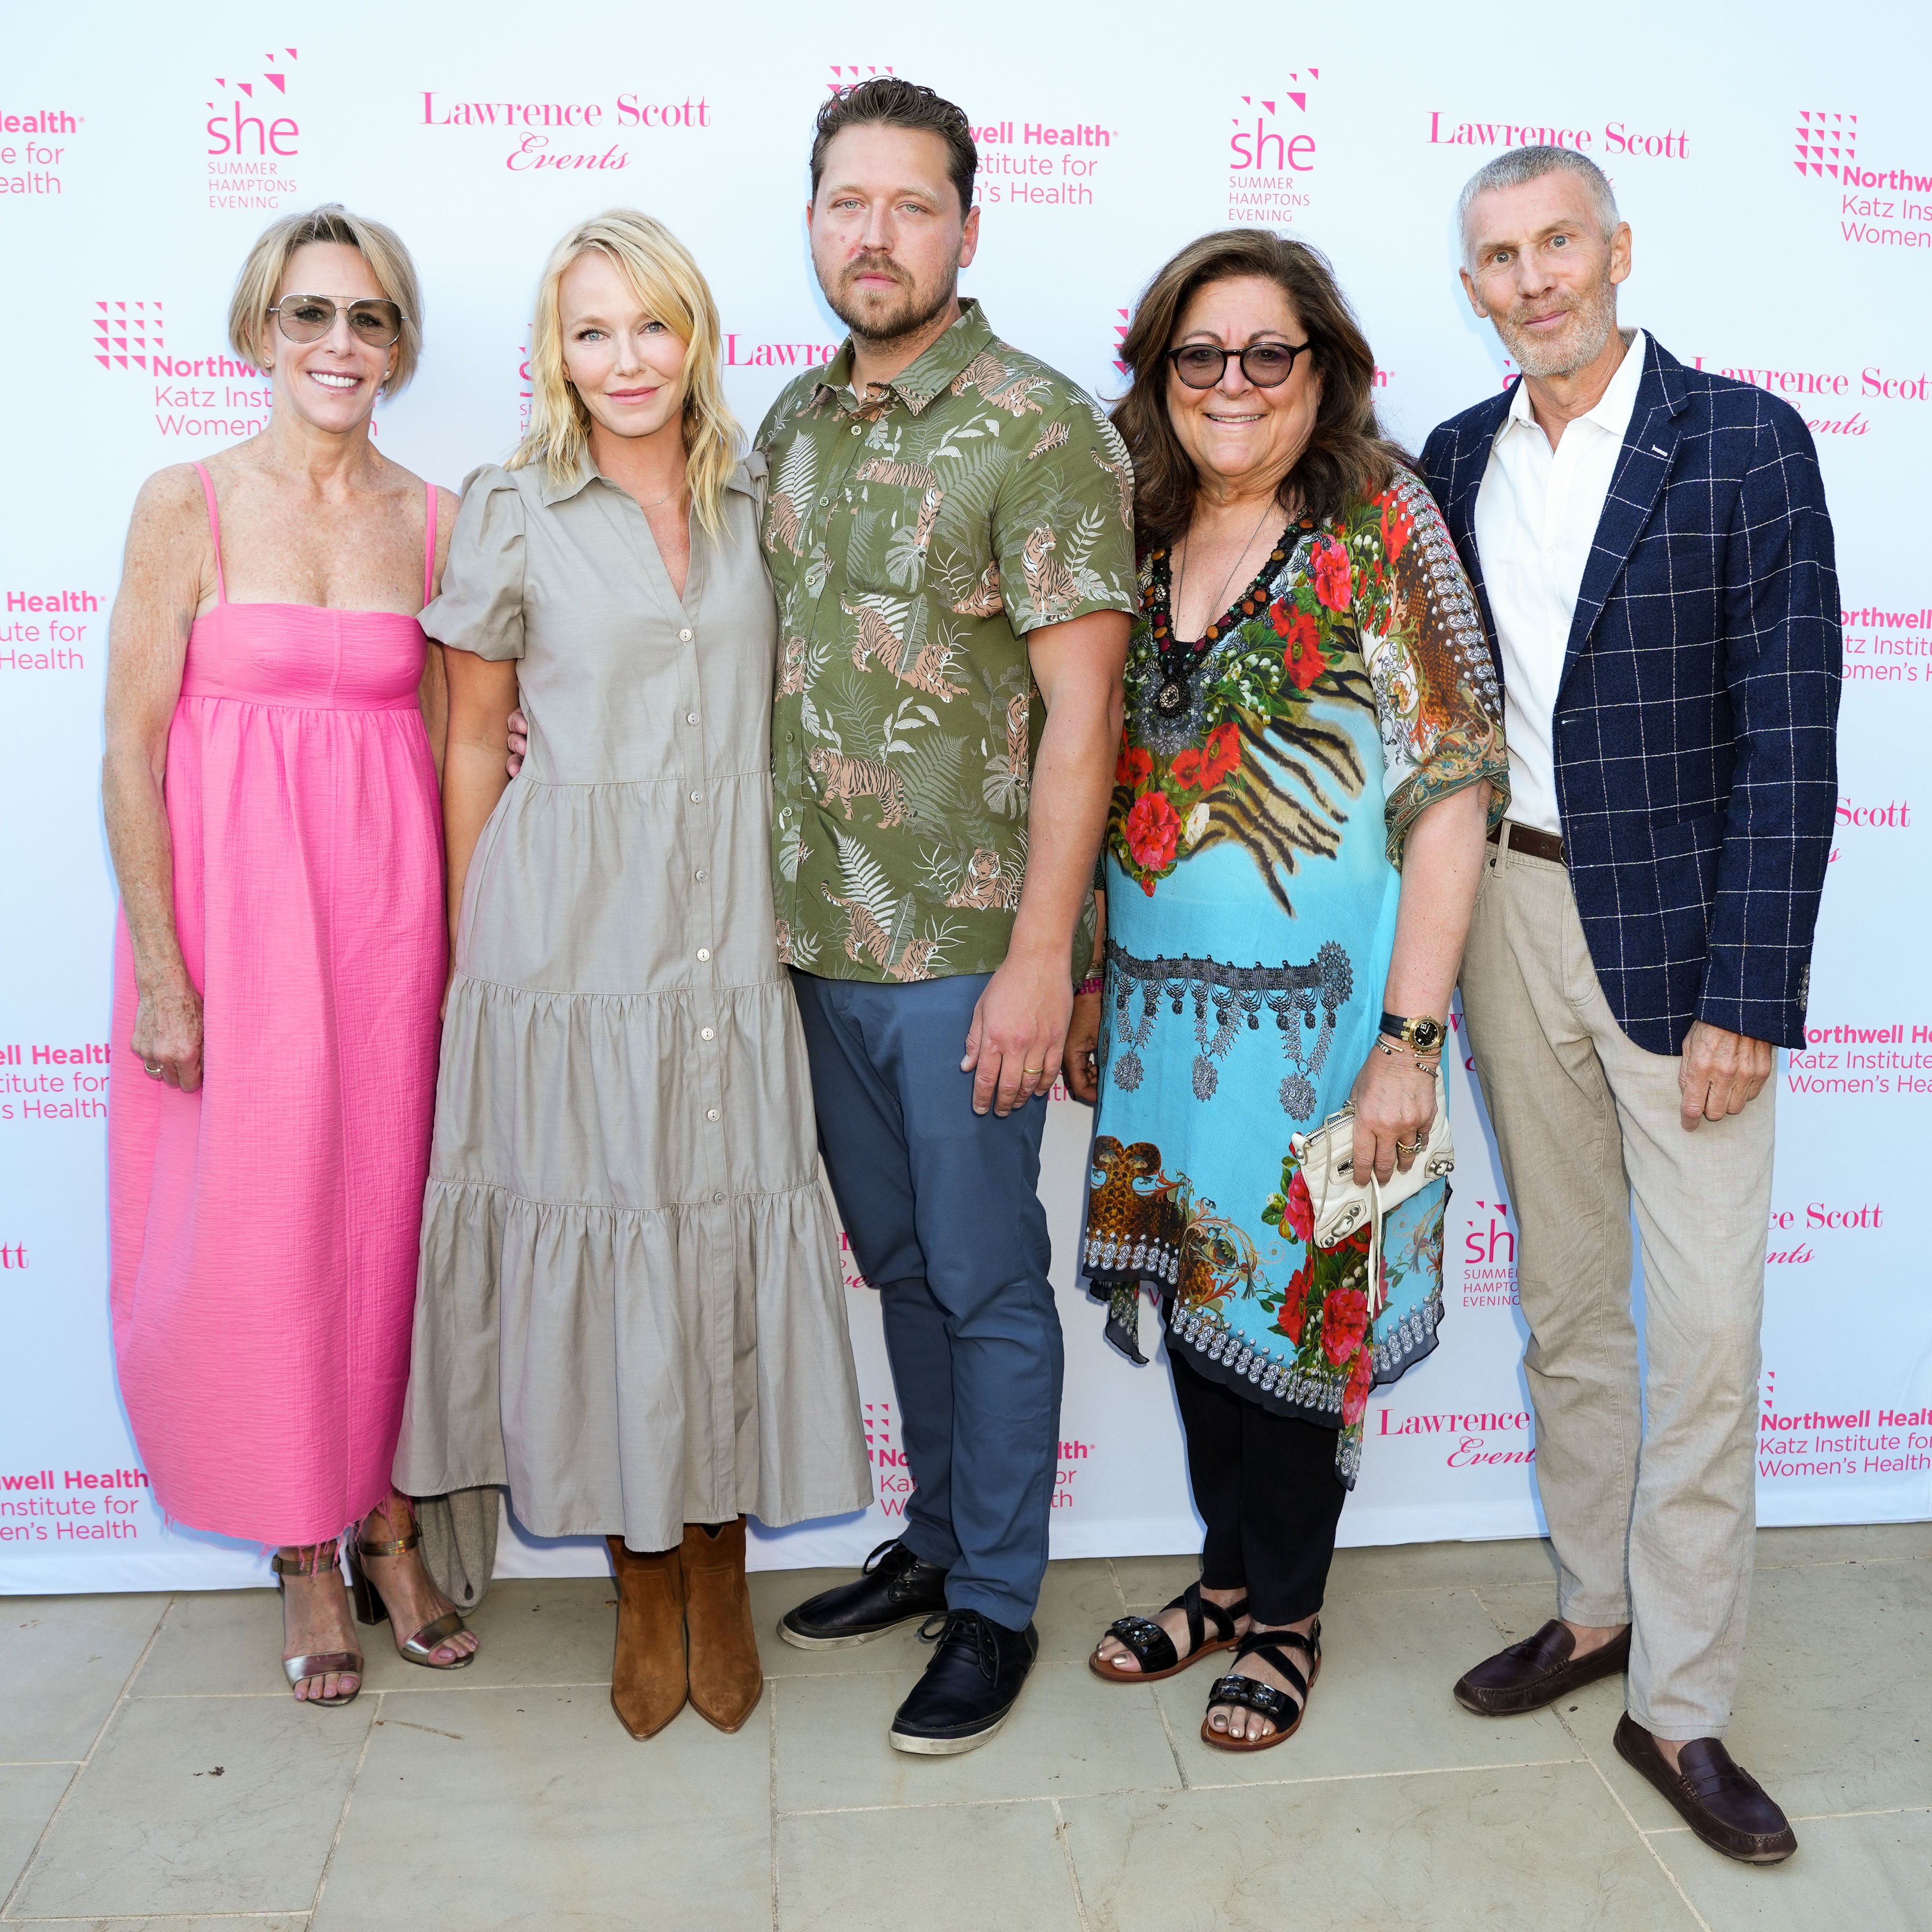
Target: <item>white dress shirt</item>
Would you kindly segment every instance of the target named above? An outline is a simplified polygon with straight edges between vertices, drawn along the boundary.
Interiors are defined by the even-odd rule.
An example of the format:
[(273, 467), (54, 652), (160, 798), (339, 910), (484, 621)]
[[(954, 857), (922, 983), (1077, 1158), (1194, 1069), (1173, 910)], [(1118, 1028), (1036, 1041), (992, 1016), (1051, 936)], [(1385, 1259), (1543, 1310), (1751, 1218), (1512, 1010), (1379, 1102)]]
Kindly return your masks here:
[(1473, 527), (1502, 662), (1512, 797), (1508, 814), (1514, 822), (1557, 835), (1562, 831), (1554, 777), (1553, 711), (1582, 577), (1634, 407), (1645, 362), (1646, 338), (1639, 329), (1597, 406), (1568, 424), (1554, 450), (1532, 414), (1527, 381), (1520, 382), (1493, 444), (1477, 500)]

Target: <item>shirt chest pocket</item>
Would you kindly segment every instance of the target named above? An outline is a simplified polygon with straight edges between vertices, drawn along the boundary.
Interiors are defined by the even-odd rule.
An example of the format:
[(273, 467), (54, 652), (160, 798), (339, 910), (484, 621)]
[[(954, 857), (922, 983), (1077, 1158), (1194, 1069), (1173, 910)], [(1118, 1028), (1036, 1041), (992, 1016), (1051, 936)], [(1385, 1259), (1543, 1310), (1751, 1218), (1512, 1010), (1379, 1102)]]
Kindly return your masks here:
[(902, 595), (916, 594), (925, 590), (934, 542), (946, 507), (946, 489), (933, 468), (917, 460), (879, 455), (867, 456), (857, 465), (848, 490), (852, 507), (852, 526), (845, 566), (849, 580), (857, 588)]

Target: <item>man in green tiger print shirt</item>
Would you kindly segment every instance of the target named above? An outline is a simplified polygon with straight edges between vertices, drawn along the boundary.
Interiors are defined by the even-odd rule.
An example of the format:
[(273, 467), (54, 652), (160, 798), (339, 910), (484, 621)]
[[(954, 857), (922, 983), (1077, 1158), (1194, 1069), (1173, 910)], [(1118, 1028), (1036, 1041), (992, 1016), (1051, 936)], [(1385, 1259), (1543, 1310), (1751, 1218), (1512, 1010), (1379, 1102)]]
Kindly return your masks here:
[(782, 656), (774, 716), (776, 887), (784, 963), (821, 976), (903, 982), (997, 970), (1006, 955), (1026, 873), (1035, 756), (1047, 717), (1033, 660), (1042, 629), (1133, 604), (1130, 473), (1119, 436), (1086, 394), (1046, 365), (1001, 342), (970, 299), (932, 344), (890, 381), (857, 380), (858, 344), (848, 340), (832, 364), (796, 378), (772, 406), (757, 439), (771, 466), (764, 537), (780, 604)]
[(880, 1300), (912, 1494), (904, 1500), (904, 1532), (860, 1577), (792, 1610), (780, 1634), (805, 1648), (856, 1642), (937, 1610), (948, 1619), (926, 1672), (893, 1720), (893, 1746), (925, 1755), (973, 1749), (1003, 1724), (1037, 1652), (1031, 1618), (1043, 1572), (1057, 1460), (1062, 1347), (1036, 1182), (1046, 1096), (1059, 1074), (1074, 982), (1090, 964), (1074, 953), (1112, 787), (1130, 614), (1136, 606), (1130, 470), (1124, 445), (1094, 402), (1062, 375), (1001, 341), (956, 283), (976, 248), (976, 154), (964, 112), (924, 88), (885, 76), (834, 97), (819, 114), (808, 216), (815, 271), (851, 336), (830, 366), (801, 375), (775, 403), (757, 437), (770, 473), (763, 536), (779, 604), (781, 648), (773, 716), (774, 878), (781, 954), (792, 974), (810, 1056), (821, 1148), (853, 1250)]

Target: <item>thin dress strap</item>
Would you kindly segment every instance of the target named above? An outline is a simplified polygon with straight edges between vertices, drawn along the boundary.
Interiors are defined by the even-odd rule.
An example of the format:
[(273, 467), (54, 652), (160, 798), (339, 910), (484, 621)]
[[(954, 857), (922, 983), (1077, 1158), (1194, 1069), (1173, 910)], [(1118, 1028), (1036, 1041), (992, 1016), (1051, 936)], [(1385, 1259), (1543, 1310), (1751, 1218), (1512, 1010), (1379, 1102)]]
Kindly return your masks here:
[(424, 601), (425, 605), (433, 600), (437, 530), (437, 502), (436, 486), (432, 482), (425, 484), (426, 506), (426, 527)]
[(215, 492), (208, 470), (198, 461), (194, 466), (201, 481), (208, 509), (217, 574), (219, 602), (225, 605), (226, 601), (221, 554), (220, 531)]

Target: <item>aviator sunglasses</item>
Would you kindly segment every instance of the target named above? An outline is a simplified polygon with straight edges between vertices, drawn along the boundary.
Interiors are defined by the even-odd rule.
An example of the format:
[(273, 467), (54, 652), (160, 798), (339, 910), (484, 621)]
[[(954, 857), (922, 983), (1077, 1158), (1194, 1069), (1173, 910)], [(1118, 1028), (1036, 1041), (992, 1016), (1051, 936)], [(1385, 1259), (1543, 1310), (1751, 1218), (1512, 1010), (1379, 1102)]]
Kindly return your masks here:
[(1222, 380), (1228, 362), (1238, 358), (1247, 381), (1259, 388), (1274, 388), (1285, 382), (1291, 374), (1296, 357), (1309, 350), (1309, 342), (1298, 345), (1272, 343), (1256, 344), (1238, 352), (1207, 344), (1188, 344), (1166, 353), (1184, 386), (1198, 390), (1212, 389)]
[[(332, 330), (338, 311), (338, 304), (329, 297), (311, 295), (290, 295), (268, 311), (276, 316), (280, 332), (290, 341), (304, 344), (320, 340)], [(398, 341), (405, 317), (396, 302), (382, 298), (362, 298), (348, 303), (346, 310), (352, 332), (358, 340), (373, 347), (387, 347)]]

